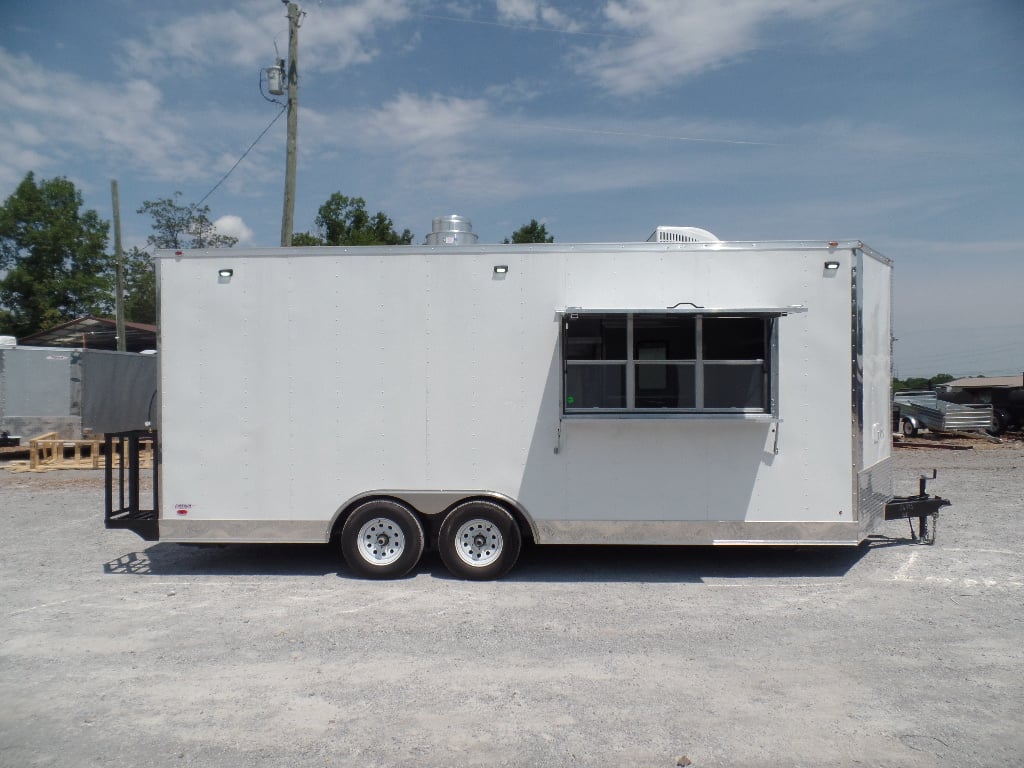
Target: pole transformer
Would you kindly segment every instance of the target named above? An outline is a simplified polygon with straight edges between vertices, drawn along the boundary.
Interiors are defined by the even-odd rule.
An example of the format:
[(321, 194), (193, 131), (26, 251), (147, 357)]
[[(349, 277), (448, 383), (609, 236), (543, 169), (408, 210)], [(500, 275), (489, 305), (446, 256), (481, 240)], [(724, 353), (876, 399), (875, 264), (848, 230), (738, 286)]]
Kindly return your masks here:
[(291, 247), (294, 220), (297, 142), (298, 96), (298, 71), (297, 67), (298, 49), (298, 32), (301, 13), (297, 4), (289, 1), (288, 6), (289, 40), (287, 82), (287, 135), (285, 185), (281, 235), (281, 247)]

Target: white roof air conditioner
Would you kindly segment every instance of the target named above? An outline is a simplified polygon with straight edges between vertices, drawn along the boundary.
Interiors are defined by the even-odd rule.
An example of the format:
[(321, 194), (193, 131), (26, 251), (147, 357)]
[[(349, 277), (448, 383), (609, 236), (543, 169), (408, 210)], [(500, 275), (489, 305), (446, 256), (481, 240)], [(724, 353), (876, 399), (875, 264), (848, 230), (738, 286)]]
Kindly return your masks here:
[(648, 242), (669, 243), (714, 243), (721, 242), (719, 238), (709, 231), (695, 227), (658, 226), (653, 234), (648, 238)]

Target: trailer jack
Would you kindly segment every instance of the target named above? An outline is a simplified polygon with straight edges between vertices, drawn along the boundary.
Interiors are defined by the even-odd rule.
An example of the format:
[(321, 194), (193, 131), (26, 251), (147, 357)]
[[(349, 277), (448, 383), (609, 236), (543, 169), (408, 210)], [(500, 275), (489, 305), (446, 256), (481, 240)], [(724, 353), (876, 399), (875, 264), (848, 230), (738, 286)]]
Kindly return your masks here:
[[(886, 504), (884, 518), (888, 520), (907, 519), (910, 526), (911, 537), (915, 543), (930, 545), (934, 544), (936, 535), (939, 510), (943, 507), (952, 505), (950, 501), (941, 497), (928, 494), (926, 489), (928, 480), (937, 478), (937, 470), (933, 470), (931, 477), (924, 475), (919, 476), (919, 492), (916, 496), (894, 497)], [(915, 532), (912, 520), (915, 516), (918, 520), (918, 531)], [(933, 518), (930, 531), (928, 523), (929, 516)]]

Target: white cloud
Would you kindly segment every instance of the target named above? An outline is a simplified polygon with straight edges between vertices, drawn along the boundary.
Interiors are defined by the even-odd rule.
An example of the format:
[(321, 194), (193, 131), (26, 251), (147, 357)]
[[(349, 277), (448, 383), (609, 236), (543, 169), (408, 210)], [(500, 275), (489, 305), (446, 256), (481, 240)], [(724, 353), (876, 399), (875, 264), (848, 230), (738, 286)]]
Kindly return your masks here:
[(569, 17), (557, 9), (551, 6), (541, 5), (538, 10), (541, 20), (547, 24), (568, 32), (575, 32), (581, 30), (581, 25), (574, 21)]
[(246, 244), (251, 243), (253, 236), (253, 231), (244, 221), (240, 216), (234, 215), (225, 215), (220, 217), (213, 222), (215, 228), (218, 234), (229, 236), (237, 238), (240, 244)]
[(441, 96), (436, 94), (428, 98), (403, 92), (380, 108), (364, 117), (362, 124), (364, 139), (373, 143), (385, 143), (397, 149), (417, 148), (432, 153), (447, 153), (456, 148), (457, 140), (475, 131), (488, 118), (488, 107), (485, 101)]
[(504, 21), (522, 24), (533, 24), (539, 21), (564, 31), (573, 32), (579, 29), (580, 25), (564, 13), (551, 5), (535, 0), (497, 0), (496, 6), (498, 17)]
[[(236, 162), (247, 141), (266, 125), (268, 112), (247, 116), (223, 110), (215, 103), (198, 109), (167, 106), (161, 88), (149, 81), (137, 78), (122, 82), (87, 81), (75, 73), (45, 68), (28, 56), (11, 54), (0, 47), (0, 101), (8, 108), (0, 112), (0, 135), (4, 136), (4, 150), (0, 155), (0, 189), (13, 189), (30, 170), (40, 178), (56, 175), (86, 178), (75, 184), (85, 192), (98, 192), (97, 182), (105, 178), (144, 180), (153, 178), (165, 184), (212, 184)], [(269, 151), (269, 141), (258, 146), (224, 184), (244, 195), (254, 180), (271, 178), (263, 153)], [(208, 130), (198, 141), (197, 124)]]
[(499, 17), (505, 20), (520, 22), (531, 22), (536, 20), (538, 13), (538, 3), (533, 0), (497, 0), (496, 6)]
[(54, 167), (62, 174), (73, 173), (69, 168), (83, 152), (93, 159), (107, 159), (112, 167), (142, 166), (154, 175), (170, 178), (188, 174), (202, 174), (205, 160), (188, 141), (182, 117), (162, 112), (162, 93), (151, 83), (138, 79), (109, 84), (85, 81), (76, 74), (45, 69), (28, 56), (11, 54), (0, 48), (0, 100), (7, 108), (0, 116), (0, 129), (6, 140), (4, 159), (0, 164), (0, 184), (7, 186), (31, 169), (44, 174)]
[[(636, 119), (630, 121), (625, 132), (621, 123), (581, 118), (575, 121), (540, 120), (524, 115), (510, 115), (482, 100), (402, 93), (373, 112), (303, 113), (304, 130), (309, 142), (319, 147), (317, 157), (322, 163), (335, 148), (344, 154), (357, 150), (369, 167), (392, 170), (392, 178), (379, 179), (386, 187), (443, 190), (443, 194), (483, 201), (501, 201), (537, 193), (576, 195), (680, 182), (680, 178), (724, 173), (717, 161), (720, 152), (732, 152), (728, 139), (742, 140), (751, 126)], [(671, 154), (689, 142), (680, 141), (687, 136), (703, 136), (723, 146), (702, 143), (696, 160), (681, 169), (677, 162), (651, 163), (637, 158), (661, 146)], [(752, 147), (742, 150), (744, 158), (763, 150)], [(339, 135), (336, 125), (349, 125), (350, 131)]]
[[(498, 128), (484, 100), (444, 97), (436, 94), (426, 97), (408, 93), (402, 93), (372, 112), (352, 114), (340, 119), (353, 127), (353, 133), (343, 141), (356, 140), (364, 152), (378, 154), (394, 162), (386, 163), (394, 172), (393, 184), (402, 187), (443, 187), (446, 193), (478, 197), (502, 196), (501, 190), (514, 186), (520, 193), (524, 190), (505, 173), (500, 159), (493, 156), (494, 131)], [(325, 141), (338, 141), (335, 137), (322, 136)], [(338, 122), (327, 120), (326, 125)]]
[(578, 64), (581, 72), (594, 78), (607, 90), (620, 95), (651, 93), (678, 81), (733, 62), (759, 47), (772, 45), (772, 41), (766, 37), (768, 24), (781, 20), (830, 23), (830, 37), (841, 37), (843, 28), (860, 32), (871, 23), (874, 0), (736, 0), (727, 3), (720, 0), (692, 0), (684, 4), (673, 0), (613, 0), (604, 7), (607, 21), (614, 29), (635, 38), (627, 42), (608, 40), (595, 49), (580, 50)]
[[(145, 39), (128, 41), (123, 45), (127, 58), (123, 65), (126, 70), (155, 78), (172, 74), (195, 73), (216, 64), (227, 64), (240, 67), (267, 67), (273, 58), (275, 41), (281, 58), (286, 57), (288, 45), (288, 24), (283, 5), (259, 15), (252, 14), (252, 3), (240, 3), (237, 9), (205, 13), (181, 18), (153, 29)], [(342, 6), (318, 4), (308, 6), (300, 24), (300, 68), (331, 72), (374, 59), (379, 53), (365, 43), (383, 26), (398, 22), (410, 15), (406, 0), (361, 0)]]
[(535, 85), (522, 78), (516, 78), (510, 81), (491, 85), (486, 88), (484, 92), (488, 99), (496, 103), (509, 104), (520, 104), (536, 100), (542, 94), (542, 90)]

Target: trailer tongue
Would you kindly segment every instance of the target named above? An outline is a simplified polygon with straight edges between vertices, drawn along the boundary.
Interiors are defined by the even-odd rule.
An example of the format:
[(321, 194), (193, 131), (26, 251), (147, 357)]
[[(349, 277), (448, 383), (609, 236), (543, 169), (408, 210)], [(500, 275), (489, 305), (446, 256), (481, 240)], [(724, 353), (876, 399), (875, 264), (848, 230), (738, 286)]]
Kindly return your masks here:
[[(886, 504), (884, 516), (886, 520), (908, 519), (911, 536), (916, 542), (929, 545), (934, 544), (937, 531), (937, 525), (940, 509), (951, 505), (950, 501), (941, 497), (928, 494), (926, 488), (929, 477), (922, 475), (919, 479), (919, 493), (913, 496), (895, 497)], [(918, 530), (915, 534), (912, 518), (918, 518)], [(929, 532), (928, 523), (928, 517), (932, 517), (932, 526)], [(938, 472), (934, 470), (930, 479), (935, 479)]]

